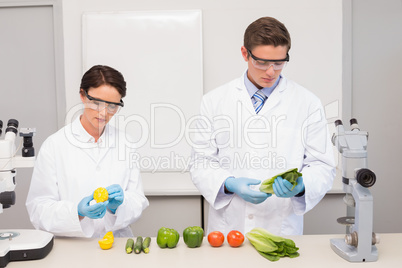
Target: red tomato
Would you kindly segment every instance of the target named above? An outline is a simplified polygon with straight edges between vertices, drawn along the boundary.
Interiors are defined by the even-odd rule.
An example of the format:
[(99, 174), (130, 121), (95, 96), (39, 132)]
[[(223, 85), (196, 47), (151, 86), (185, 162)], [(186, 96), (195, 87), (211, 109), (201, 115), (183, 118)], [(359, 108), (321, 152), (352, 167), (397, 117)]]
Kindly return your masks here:
[(227, 236), (227, 240), (230, 246), (235, 247), (239, 247), (244, 241), (244, 235), (240, 232), (236, 230), (233, 230), (229, 232)]
[(210, 233), (209, 233), (208, 237), (208, 241), (212, 247), (219, 247), (223, 244), (224, 240), (224, 234), (218, 231), (214, 231)]

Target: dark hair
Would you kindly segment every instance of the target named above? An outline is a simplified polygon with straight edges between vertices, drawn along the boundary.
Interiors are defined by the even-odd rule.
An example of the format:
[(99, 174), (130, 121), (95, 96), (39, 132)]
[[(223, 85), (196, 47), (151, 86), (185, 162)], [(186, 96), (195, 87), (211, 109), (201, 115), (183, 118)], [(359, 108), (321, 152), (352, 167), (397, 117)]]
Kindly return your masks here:
[(83, 76), (81, 82), (80, 91), (82, 95), (81, 89), (87, 92), (91, 87), (96, 88), (103, 85), (109, 85), (115, 87), (123, 99), (126, 95), (126, 83), (122, 74), (118, 71), (108, 66), (102, 65), (95, 65), (86, 72)]
[(249, 25), (246, 30), (244, 36), (244, 45), (246, 49), (253, 50), (256, 46), (263, 45), (283, 46), (287, 46), (289, 51), (291, 47), (291, 40), (290, 35), (286, 28), (284, 24), (274, 18), (270, 17), (262, 17)]

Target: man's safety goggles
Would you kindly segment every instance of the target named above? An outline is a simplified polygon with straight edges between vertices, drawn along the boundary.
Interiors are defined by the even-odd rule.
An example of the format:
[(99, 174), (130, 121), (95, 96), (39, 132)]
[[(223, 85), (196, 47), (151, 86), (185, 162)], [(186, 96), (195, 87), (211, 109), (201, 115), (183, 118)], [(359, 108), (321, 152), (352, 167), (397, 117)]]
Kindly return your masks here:
[(286, 65), (290, 58), (288, 52), (285, 59), (275, 60), (262, 59), (257, 57), (252, 54), (250, 50), (247, 49), (248, 52), (252, 59), (251, 60), (252, 63), (255, 68), (263, 70), (267, 70), (272, 66), (274, 70), (282, 70)]

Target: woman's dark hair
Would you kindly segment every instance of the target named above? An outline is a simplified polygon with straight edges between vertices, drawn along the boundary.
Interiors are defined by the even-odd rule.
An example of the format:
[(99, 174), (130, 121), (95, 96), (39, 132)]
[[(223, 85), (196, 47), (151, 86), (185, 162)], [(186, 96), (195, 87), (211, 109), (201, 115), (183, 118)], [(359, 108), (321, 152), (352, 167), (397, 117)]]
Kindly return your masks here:
[(86, 72), (83, 76), (81, 82), (80, 88), (80, 92), (82, 95), (81, 89), (87, 92), (91, 87), (96, 88), (103, 85), (109, 85), (117, 89), (122, 98), (126, 96), (126, 83), (123, 76), (120, 72), (116, 70), (111, 67), (103, 65), (95, 65)]

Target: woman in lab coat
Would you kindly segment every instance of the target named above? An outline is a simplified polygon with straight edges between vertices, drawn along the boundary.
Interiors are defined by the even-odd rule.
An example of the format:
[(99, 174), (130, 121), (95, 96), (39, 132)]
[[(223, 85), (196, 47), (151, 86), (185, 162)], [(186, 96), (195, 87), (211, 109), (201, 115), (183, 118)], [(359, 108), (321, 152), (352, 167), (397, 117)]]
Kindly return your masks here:
[[(138, 219), (148, 205), (148, 201), (144, 195), (139, 171), (137, 165), (129, 161), (128, 156), (133, 150), (125, 138), (126, 134), (107, 123), (119, 110), (124, 105), (122, 99), (126, 94), (126, 83), (120, 72), (108, 66), (96, 65), (85, 73), (82, 79), (79, 94), (84, 107), (83, 113), (73, 121), (48, 138), (43, 144), (38, 155), (35, 165), (26, 204), (31, 221), (35, 228), (50, 232), (58, 236), (103, 237), (107, 231), (113, 231), (114, 235), (124, 237), (133, 236), (129, 225)], [(109, 199), (104, 202), (96, 203), (93, 199), (94, 190), (99, 187), (105, 187), (109, 194)]]
[[(194, 137), (192, 159), (190, 167), (193, 182), (200, 192), (209, 203), (208, 232), (220, 231), (226, 234), (233, 229), (245, 233), (256, 227), (261, 227), (277, 235), (299, 235), (303, 233), (303, 215), (314, 207), (331, 188), (335, 173), (333, 152), (328, 133), (324, 111), (319, 99), (306, 89), (283, 76), (281, 72), (289, 58), (290, 38), (285, 26), (274, 18), (265, 17), (254, 22), (246, 30), (241, 53), (248, 66), (247, 71), (240, 77), (208, 93), (203, 97), (197, 126), (198, 130)], [(275, 195), (259, 192), (259, 186), (262, 181), (295, 167), (303, 174), (298, 179), (298, 185), (294, 188), (279, 176), (276, 180), (274, 186)], [(257, 103), (255, 92), (269, 97), (261, 104)]]

